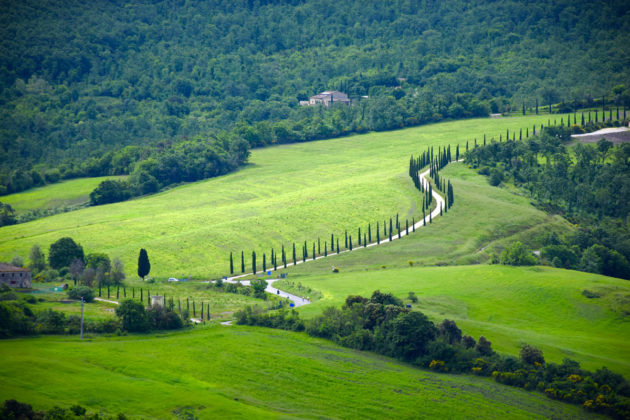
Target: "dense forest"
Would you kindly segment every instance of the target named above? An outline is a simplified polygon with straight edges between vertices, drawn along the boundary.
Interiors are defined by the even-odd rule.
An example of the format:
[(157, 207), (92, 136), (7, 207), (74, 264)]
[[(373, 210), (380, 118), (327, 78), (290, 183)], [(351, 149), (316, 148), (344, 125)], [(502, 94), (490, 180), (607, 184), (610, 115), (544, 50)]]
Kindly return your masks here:
[[(563, 237), (553, 234), (546, 235), (541, 252), (543, 259), (555, 266), (593, 272), (621, 278), (630, 279), (630, 179), (630, 143), (624, 143), (616, 146), (603, 138), (595, 145), (578, 144), (570, 149), (565, 146), (570, 139), (571, 129), (564, 127), (545, 127), (541, 133), (520, 141), (491, 142), (485, 145), (471, 149), (466, 154), (465, 161), (489, 177), (489, 182), (493, 185), (510, 182), (521, 188), (529, 194), (538, 206), (549, 212), (561, 214), (576, 225), (577, 229)], [(586, 125), (587, 131), (599, 128), (592, 123)]]
[[(130, 146), (154, 147), (161, 142), (179, 143), (194, 138), (244, 139), (252, 146), (324, 138), (352, 132), (387, 129), (450, 118), (480, 116), (540, 104), (565, 102), (569, 106), (587, 106), (606, 95), (606, 101), (629, 105), (630, 3), (622, 0), (572, 2), (568, 0), (545, 2), (435, 0), (386, 2), (289, 0), (285, 1), (156, 1), (152, 2), (27, 0), (0, 3), (0, 184), (10, 186), (11, 171), (35, 169), (46, 180), (46, 172), (59, 167), (62, 177), (90, 175), (90, 171), (75, 171), (83, 161)], [(300, 107), (297, 102), (326, 89), (337, 89), (348, 93), (355, 106)], [(112, 167), (98, 174), (116, 173)]]

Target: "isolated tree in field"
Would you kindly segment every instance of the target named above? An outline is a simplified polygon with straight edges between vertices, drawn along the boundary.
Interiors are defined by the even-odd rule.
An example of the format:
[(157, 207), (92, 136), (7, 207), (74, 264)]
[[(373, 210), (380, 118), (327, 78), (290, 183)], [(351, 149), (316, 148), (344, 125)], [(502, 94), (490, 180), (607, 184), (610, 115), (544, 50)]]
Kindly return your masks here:
[(146, 249), (142, 248), (139, 253), (138, 264), (138, 271), (137, 269), (138, 276), (144, 280), (149, 273), (151, 268), (148, 255)]
[(233, 254), (234, 253), (230, 252), (230, 274), (233, 275), (234, 273), (233, 258)]
[(33, 245), (29, 253), (29, 263), (28, 267), (35, 273), (42, 271), (46, 268), (46, 263), (44, 254), (39, 246), (40, 245)]
[(64, 237), (50, 245), (49, 254), (48, 258), (50, 267), (58, 270), (65, 267), (69, 267), (74, 260), (77, 259), (84, 260), (84, 254), (83, 249), (80, 245), (75, 243), (73, 239), (68, 237)]

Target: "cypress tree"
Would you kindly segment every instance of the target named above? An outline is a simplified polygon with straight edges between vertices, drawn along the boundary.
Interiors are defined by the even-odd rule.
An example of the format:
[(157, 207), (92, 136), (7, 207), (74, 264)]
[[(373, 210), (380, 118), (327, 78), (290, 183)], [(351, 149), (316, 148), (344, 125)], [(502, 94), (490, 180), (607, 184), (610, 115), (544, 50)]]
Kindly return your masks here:
[(334, 234), (331, 233), (331, 251), (335, 252), (334, 251), (335, 249)]
[(575, 111), (574, 110), (573, 120), (573, 124), (576, 125), (577, 125), (577, 116)]
[(406, 219), (406, 227), (405, 232), (406, 230), (406, 235), (410, 234), (409, 233), (409, 230), (408, 219)]
[(393, 227), (392, 218), (390, 218), (389, 225), (389, 240), (391, 243), (392, 239), (392, 231)]
[(305, 240), (303, 247), (303, 262), (305, 262), (308, 256), (307, 251), (307, 245)]
[(252, 268), (253, 274), (256, 274), (256, 255), (255, 251), (252, 251)]
[(399, 220), (399, 216), (397, 212), (396, 217), (396, 228), (399, 229), (400, 227)]
[(588, 121), (590, 124), (591, 120), (591, 112), (589, 109), (588, 116)]
[(327, 257), (327, 243), (325, 240), (325, 245), (324, 256)]
[(440, 203), (440, 216), (444, 215), (443, 214), (443, 203)]
[(432, 213), (430, 213), (429, 216), (429, 222), (432, 223)]
[(598, 110), (595, 110), (595, 121), (597, 124), (598, 120)]
[(426, 226), (426, 217), (424, 209), (423, 212), (423, 226)]
[(609, 120), (612, 121), (613, 119), (612, 114), (613, 116), (613, 110), (612, 108), (613, 107), (609, 108)]
[(466, 153), (469, 149), (469, 143), (467, 140), (466, 145)]
[(412, 231), (415, 232), (416, 230), (415, 221), (415, 217), (413, 217), (412, 220)]
[(372, 241), (371, 232), (371, 224), (368, 224), (368, 240), (371, 244)]
[(401, 229), (400, 224), (397, 228), (398, 233), (398, 237), (400, 240), (401, 236)]
[(196, 311), (195, 302), (194, 299), (192, 303), (193, 309), (193, 317), (196, 317)]
[(267, 269), (266, 271), (266, 255), (267, 254), (263, 253), (263, 273), (266, 273)]
[(528, 126), (526, 129), (526, 138), (528, 138), (529, 137)]
[(202, 322), (204, 319), (204, 303), (202, 300), (201, 309), (200, 318)]
[(358, 231), (358, 244), (360, 247), (361, 243), (361, 229), (359, 226)]
[(367, 236), (365, 232), (364, 231), (364, 235), (363, 242), (364, 248), (367, 247)]
[(293, 260), (295, 266), (296, 264), (296, 252), (295, 243), (293, 243)]
[(318, 236), (317, 247), (317, 254), (320, 255), (321, 255), (321, 242), (319, 237)]
[(273, 258), (272, 256), (274, 271), (278, 270), (277, 269), (277, 254), (275, 254), (273, 249), (272, 248), (272, 252)]
[(234, 271), (233, 262), (233, 255), (231, 251), (230, 254), (230, 273), (232, 276)]
[(348, 249), (348, 238), (347, 229), (345, 232), (345, 248)]
[(339, 240), (337, 237), (336, 246), (337, 254), (341, 253), (340, 252), (339, 247)]
[(148, 255), (146, 250), (142, 248), (139, 253), (138, 264), (138, 268), (137, 272), (139, 277), (140, 277), (144, 280), (147, 275), (149, 274), (151, 266), (149, 260)]
[(186, 302), (186, 308), (189, 313), (190, 310), (189, 297), (188, 299), (187, 297)]
[(456, 147), (456, 161), (460, 160), (459, 159), (459, 143)]
[(283, 263), (285, 270), (287, 267), (287, 261), (285, 249), (283, 244), (282, 246), (282, 257)]
[(244, 253), (242, 250), (241, 255), (241, 265), (242, 273), (246, 272), (245, 271), (244, 257)]
[(519, 134), (519, 141), (522, 141), (522, 129), (521, 127)]
[(377, 222), (376, 230), (376, 234), (377, 244), (380, 244), (380, 231), (379, 222)]
[(207, 316), (206, 318), (209, 322), (210, 318), (210, 305), (208, 302), (206, 305), (207, 311)]
[(584, 113), (583, 111), (581, 114), (581, 125), (584, 126), (585, 122)]
[(349, 249), (351, 252), (353, 248), (351, 234), (349, 237)]
[(316, 259), (315, 246), (315, 242), (313, 242), (312, 259), (314, 260)]

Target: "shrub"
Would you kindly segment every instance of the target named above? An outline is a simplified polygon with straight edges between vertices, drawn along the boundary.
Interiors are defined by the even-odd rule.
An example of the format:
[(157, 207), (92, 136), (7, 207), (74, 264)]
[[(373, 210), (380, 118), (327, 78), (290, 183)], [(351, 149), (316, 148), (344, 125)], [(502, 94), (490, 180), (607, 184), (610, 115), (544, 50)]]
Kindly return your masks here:
[(540, 365), (544, 365), (545, 361), (543, 356), (543, 352), (535, 347), (528, 345), (524, 345), (520, 352), (520, 357), (523, 362), (532, 365), (539, 363)]
[(37, 332), (43, 333), (56, 334), (63, 333), (65, 329), (66, 323), (65, 314), (61, 312), (55, 311), (49, 309), (38, 313), (36, 323), (37, 323), (36, 328)]
[(78, 286), (78, 287), (68, 290), (67, 294), (69, 298), (79, 300), (83, 298), (85, 302), (92, 302), (94, 299), (94, 293), (92, 289), (86, 286)]
[(414, 292), (410, 291), (408, 295), (408, 300), (412, 302), (412, 303), (416, 303), (418, 302), (418, 298), (415, 294)]
[(510, 245), (501, 253), (500, 260), (501, 264), (517, 266), (532, 265), (536, 264), (537, 260), (531, 252), (531, 250), (527, 249), (521, 242), (517, 241)]
[(153, 305), (147, 312), (147, 316), (150, 324), (153, 328), (162, 330), (181, 329), (184, 325), (181, 318), (174, 312), (168, 311), (160, 305)]
[(125, 330), (133, 332), (144, 332), (148, 330), (150, 325), (145, 310), (144, 305), (141, 303), (131, 299), (126, 299), (121, 301), (115, 310), (117, 316), (121, 319), (123, 327)]

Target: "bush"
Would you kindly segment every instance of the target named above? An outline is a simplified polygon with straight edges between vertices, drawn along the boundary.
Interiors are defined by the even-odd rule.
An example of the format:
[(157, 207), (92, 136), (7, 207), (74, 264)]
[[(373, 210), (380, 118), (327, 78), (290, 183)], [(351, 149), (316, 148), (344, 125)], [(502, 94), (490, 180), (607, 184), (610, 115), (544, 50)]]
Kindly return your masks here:
[(54, 334), (59, 334), (65, 332), (66, 322), (65, 314), (61, 312), (55, 311), (49, 309), (39, 313), (37, 316), (36, 323), (37, 323), (36, 328), (37, 332), (43, 333)]
[(78, 286), (78, 287), (68, 290), (67, 294), (69, 298), (79, 300), (83, 298), (85, 302), (92, 302), (94, 299), (94, 293), (92, 289), (86, 286)]
[(543, 352), (535, 347), (528, 345), (524, 345), (520, 352), (520, 357), (523, 362), (528, 364), (533, 365), (537, 363), (544, 366), (545, 361), (543, 356)]
[(184, 325), (181, 318), (174, 312), (168, 311), (163, 307), (159, 305), (153, 305), (147, 312), (148, 321), (153, 328), (161, 330), (181, 329)]
[(144, 332), (149, 330), (150, 324), (143, 304), (131, 299), (123, 299), (115, 310), (117, 316), (121, 319), (123, 327), (125, 330), (133, 332)]
[(527, 249), (521, 242), (517, 241), (508, 246), (501, 254), (500, 259), (501, 264), (508, 265), (518, 266), (535, 265), (537, 262), (536, 256), (532, 255), (531, 250)]

